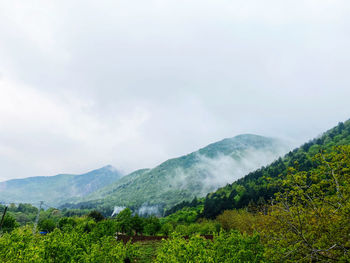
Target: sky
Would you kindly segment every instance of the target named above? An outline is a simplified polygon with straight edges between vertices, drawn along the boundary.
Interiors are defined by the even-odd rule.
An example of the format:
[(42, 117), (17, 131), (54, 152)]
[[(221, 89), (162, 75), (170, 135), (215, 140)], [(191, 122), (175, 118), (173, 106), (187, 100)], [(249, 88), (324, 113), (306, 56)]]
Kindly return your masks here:
[(296, 145), (313, 138), (340, 122), (350, 118), (350, 50), (350, 2), (346, 0), (275, 0), (102, 0), (96, 1), (0, 0), (0, 181), (31, 176), (47, 176), (63, 173), (81, 173), (110, 164), (126, 173), (140, 168), (153, 167), (167, 159), (189, 153), (216, 141), (244, 133), (251, 133), (288, 140)]

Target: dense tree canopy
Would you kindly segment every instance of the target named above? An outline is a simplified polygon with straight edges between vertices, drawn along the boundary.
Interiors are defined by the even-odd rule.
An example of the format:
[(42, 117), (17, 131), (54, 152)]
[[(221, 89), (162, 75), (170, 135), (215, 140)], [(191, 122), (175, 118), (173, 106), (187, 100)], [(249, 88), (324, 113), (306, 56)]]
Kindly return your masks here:
[[(295, 163), (298, 163), (298, 170), (305, 171), (315, 168), (317, 164), (313, 161), (313, 157), (321, 151), (331, 152), (334, 146), (341, 145), (350, 145), (350, 119), (344, 123), (340, 123), (334, 128), (328, 131), (318, 138), (313, 140), (290, 152), (283, 157), (279, 159), (267, 166), (250, 173), (249, 174), (233, 183), (221, 188), (214, 192), (207, 195), (204, 199), (204, 210), (197, 216), (214, 219), (225, 210), (245, 208), (250, 204), (256, 204), (262, 200), (267, 203), (273, 199), (276, 193), (280, 191), (282, 187), (277, 183), (280, 177), (285, 178), (288, 172), (288, 167), (294, 166)], [(183, 202), (168, 210), (173, 213), (184, 208), (194, 207), (189, 203)]]
[[(270, 258), (284, 259), (291, 258), (291, 263), (297, 260), (306, 262), (315, 261), (343, 261), (350, 260), (350, 146), (337, 147), (331, 154), (325, 154), (321, 153), (316, 156), (317, 167), (308, 172), (295, 170), (291, 168), (286, 179), (282, 180), (283, 187), (283, 191), (277, 194), (276, 204), (272, 206), (272, 210), (271, 215), (274, 220), (271, 222), (270, 227), (264, 230), (270, 249), (268, 250)], [(276, 251), (282, 251), (276, 255)]]

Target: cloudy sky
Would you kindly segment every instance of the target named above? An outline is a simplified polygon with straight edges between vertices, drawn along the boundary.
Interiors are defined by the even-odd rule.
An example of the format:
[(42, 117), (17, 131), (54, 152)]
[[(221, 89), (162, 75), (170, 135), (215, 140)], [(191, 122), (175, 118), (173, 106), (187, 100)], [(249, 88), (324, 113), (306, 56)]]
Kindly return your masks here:
[(80, 173), (109, 164), (127, 172), (140, 168), (154, 166), (168, 158), (185, 154), (215, 141), (242, 133), (253, 133), (287, 139), (300, 144), (350, 117), (350, 76), (349, 72), (350, 54), (350, 2), (346, 0), (275, 0), (162, 0), (32, 1), (0, 0), (0, 181), (12, 178), (53, 175), (59, 173)]

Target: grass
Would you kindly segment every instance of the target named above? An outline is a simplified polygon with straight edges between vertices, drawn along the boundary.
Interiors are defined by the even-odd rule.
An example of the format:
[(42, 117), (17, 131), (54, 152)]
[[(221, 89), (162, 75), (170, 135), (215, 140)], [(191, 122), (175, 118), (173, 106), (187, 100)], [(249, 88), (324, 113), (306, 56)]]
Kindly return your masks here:
[(138, 247), (140, 257), (136, 258), (135, 258), (133, 262), (144, 263), (154, 262), (153, 261), (154, 258), (155, 260), (157, 250), (161, 243), (161, 241), (157, 241), (151, 240), (153, 241), (144, 241), (135, 243), (134, 245), (137, 245)]

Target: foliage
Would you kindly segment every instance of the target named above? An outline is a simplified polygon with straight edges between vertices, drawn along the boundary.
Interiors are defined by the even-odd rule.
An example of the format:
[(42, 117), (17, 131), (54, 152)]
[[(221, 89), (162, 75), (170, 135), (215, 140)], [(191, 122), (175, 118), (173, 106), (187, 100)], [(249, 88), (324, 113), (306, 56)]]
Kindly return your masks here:
[(51, 219), (44, 219), (40, 221), (39, 222), (38, 224), (39, 230), (48, 232), (52, 232), (56, 227), (56, 223)]
[[(104, 219), (101, 212), (85, 210), (59, 210), (52, 208), (40, 211), (38, 229), (50, 231), (46, 236), (34, 235), (29, 224), (35, 220), (38, 209), (28, 204), (10, 205), (3, 229), (4, 233), (0, 237), (0, 262), (122, 262), (126, 258), (141, 258), (137, 253), (141, 246), (117, 242), (114, 238), (115, 233), (158, 235), (173, 235), (171, 239), (163, 241), (159, 245), (146, 248), (156, 250), (149, 253), (158, 262), (264, 262), (268, 260), (274, 262), (332, 262), (349, 262), (350, 238), (350, 146), (333, 147), (336, 145), (350, 144), (350, 120), (329, 131), (321, 137), (310, 142), (295, 150), (268, 166), (249, 174), (240, 180), (209, 195), (204, 199), (182, 202), (172, 209), (168, 210), (170, 215), (165, 218), (150, 217), (144, 218), (132, 214), (129, 208), (123, 210), (114, 219)], [(205, 240), (198, 234), (214, 234), (214, 240)], [(199, 217), (216, 218), (216, 222)], [(186, 241), (182, 236), (192, 236)], [(27, 227), (18, 227), (18, 222), (23, 225)], [(0, 205), (0, 213), (5, 208)]]
[(196, 196), (200, 196), (214, 190), (219, 186), (216, 184), (202, 184), (205, 179), (209, 180), (208, 176), (208, 171), (201, 166), (203, 158), (214, 160), (220, 156), (231, 157), (239, 163), (242, 157), (249, 151), (253, 149), (268, 152), (277, 156), (280, 148), (283, 147), (280, 141), (275, 139), (249, 134), (245, 134), (217, 142), (209, 145), (197, 151), (181, 157), (168, 160), (153, 169), (144, 169), (136, 171), (120, 179), (114, 183), (108, 186), (80, 199), (71, 200), (76, 204), (66, 207), (75, 208), (82, 208), (97, 209), (101, 211), (113, 208), (115, 206), (125, 206), (130, 208), (135, 211), (145, 203), (159, 207), (161, 216), (164, 209), (168, 209), (180, 202), (193, 200)]
[(135, 234), (142, 234), (144, 227), (145, 223), (143, 218), (139, 217), (137, 213), (136, 215), (132, 217), (131, 221), (132, 229), (134, 230)]
[[(5, 232), (9, 232), (18, 227), (18, 223), (16, 221), (14, 217), (9, 214), (6, 214), (4, 218), (4, 220), (1, 228), (0, 231)], [(1, 216), (0, 218), (1, 220)]]
[(264, 220), (266, 216), (259, 214), (255, 214), (251, 213), (246, 210), (240, 209), (242, 210), (225, 210), (222, 214), (217, 217), (217, 221), (221, 224), (224, 230), (237, 230), (241, 232), (242, 233), (253, 234), (256, 229), (258, 224), (261, 225)]
[[(25, 225), (29, 223), (33, 223), (36, 217), (38, 210), (39, 209), (35, 207), (30, 204), (20, 204), (17, 206), (14, 204), (10, 204), (8, 207), (7, 214), (11, 215), (16, 221), (19, 225)], [(0, 205), (0, 214), (2, 214), (5, 208), (5, 206)]]
[(174, 231), (174, 228), (172, 224), (168, 222), (169, 223), (163, 223), (160, 230), (161, 234), (168, 236), (169, 235)]
[(256, 234), (250, 236), (244, 234), (242, 235), (235, 231), (229, 232), (223, 232), (218, 236), (215, 237), (213, 247), (216, 262), (266, 262), (263, 255), (264, 251), (264, 247), (260, 242), (260, 237)]
[(215, 221), (207, 220), (202, 220), (202, 221), (194, 223), (188, 224), (177, 224), (174, 228), (173, 232), (185, 236), (190, 236), (196, 234), (207, 235), (219, 233), (221, 229), (221, 224)]
[[(83, 231), (83, 227), (77, 227), (68, 231), (64, 231), (57, 229), (46, 235), (33, 235), (31, 227), (24, 227), (18, 228), (11, 232), (0, 236), (0, 262), (6, 262), (56, 262), (124, 262), (124, 258), (130, 258), (136, 256), (136, 252), (130, 244), (125, 245), (121, 242), (117, 242), (111, 235), (105, 234), (99, 236), (95, 234), (100, 232), (101, 228), (98, 230), (98, 223), (93, 230), (89, 233)], [(107, 228), (103, 227), (104, 232)], [(80, 224), (84, 223), (81, 220)]]
[(93, 240), (96, 240), (104, 236), (109, 236), (114, 237), (116, 232), (118, 228), (117, 224), (118, 223), (113, 220), (104, 220), (97, 223), (93, 222), (95, 221), (89, 222), (85, 222), (83, 231), (86, 232), (90, 232), (90, 236), (91, 235)]
[[(90, 209), (72, 209), (64, 208), (60, 211), (62, 211), (62, 215), (65, 217), (69, 217), (80, 216), (86, 215), (92, 210)], [(108, 212), (110, 212), (109, 210)]]
[(168, 216), (173, 214), (177, 212), (178, 211), (182, 210), (184, 208), (196, 208), (203, 204), (203, 200), (196, 197), (190, 202), (191, 201), (182, 201), (182, 202), (177, 204), (171, 208), (167, 210), (164, 212), (164, 216)]
[(259, 237), (256, 235), (252, 236), (242, 235), (237, 232), (221, 232), (220, 234), (215, 236), (213, 241), (205, 239), (197, 235), (193, 236), (188, 240), (186, 240), (179, 236), (176, 236), (168, 240), (164, 240), (161, 246), (158, 250), (157, 256), (155, 262), (172, 262), (176, 263), (187, 262), (203, 262), (207, 263), (214, 262), (264, 262), (263, 255), (264, 250), (259, 241)]
[(100, 211), (94, 210), (90, 212), (89, 212), (87, 216), (91, 218), (96, 222), (98, 222), (106, 218), (99, 212)]
[(268, 166), (262, 168), (250, 173), (249, 174), (233, 183), (221, 188), (214, 192), (207, 195), (204, 201), (204, 208), (201, 217), (210, 218), (214, 218), (226, 210), (228, 210), (244, 208), (253, 203), (256, 204), (263, 199), (266, 203), (273, 199), (275, 194), (281, 190), (280, 184), (278, 183), (281, 177), (284, 178), (287, 176), (288, 167), (293, 166), (297, 161), (299, 170), (307, 172), (316, 167), (317, 164), (312, 161), (313, 157), (322, 150), (330, 152), (333, 146), (350, 144), (350, 119), (344, 123), (339, 123), (339, 125), (328, 131), (318, 138), (313, 140), (290, 152), (282, 158), (280, 158)]
[(282, 180), (284, 191), (277, 194), (276, 203), (272, 208), (272, 220), (269, 227), (265, 229), (264, 234), (269, 248), (266, 253), (271, 258), (277, 261), (302, 262), (319, 261), (327, 262), (331, 261), (346, 262), (350, 261), (350, 184), (350, 146), (336, 147), (333, 152), (329, 154), (325, 154), (321, 153), (316, 156), (317, 167), (308, 172), (301, 171), (291, 168), (286, 179)]
[[(21, 203), (17, 205), (15, 204), (10, 204), (8, 207), (7, 213), (11, 218), (15, 218), (16, 223), (17, 222), (16, 226), (24, 226), (28, 224), (30, 225), (34, 224), (36, 218), (38, 213), (38, 208), (30, 204), (23, 204)], [(46, 210), (41, 209), (39, 215), (39, 229), (41, 222), (46, 222), (50, 221), (52, 226), (54, 225), (61, 228), (63, 226), (58, 224), (61, 219), (77, 216), (83, 216), (87, 214), (92, 211), (86, 210), (69, 210), (67, 209), (59, 210), (55, 208), (50, 208)], [(0, 215), (3, 213), (5, 206), (0, 205)], [(52, 227), (49, 228), (52, 229)], [(46, 228), (48, 227), (43, 227)]]
[(122, 262), (124, 263), (126, 258), (130, 259), (138, 255), (138, 254), (129, 243), (125, 246), (122, 242), (115, 242), (114, 238), (110, 237), (103, 237), (96, 243), (92, 244), (89, 253), (86, 253), (82, 262), (102, 263), (111, 262)]
[(70, 230), (74, 228), (77, 224), (76, 220), (72, 219), (74, 218), (66, 217), (64, 217), (60, 219), (58, 223), (58, 226), (61, 230), (65, 229)]
[(118, 213), (118, 214), (116, 218), (117, 224), (117, 231), (123, 233), (130, 235), (132, 234), (132, 213), (130, 209), (128, 208), (127, 208)]
[(154, 235), (158, 233), (161, 229), (161, 224), (158, 218), (153, 216), (150, 217), (145, 219), (144, 228), (144, 230), (145, 234), (152, 235)]
[(187, 224), (191, 223), (196, 222), (203, 209), (203, 205), (199, 205), (195, 207), (186, 207), (166, 217), (165, 221), (171, 221), (179, 223), (183, 223)]
[(155, 256), (156, 258), (157, 251), (161, 244), (161, 242), (159, 241), (146, 241), (142, 242), (138, 242), (133, 244), (133, 251), (137, 251), (137, 255), (133, 257), (131, 262), (145, 263), (154, 262)]

